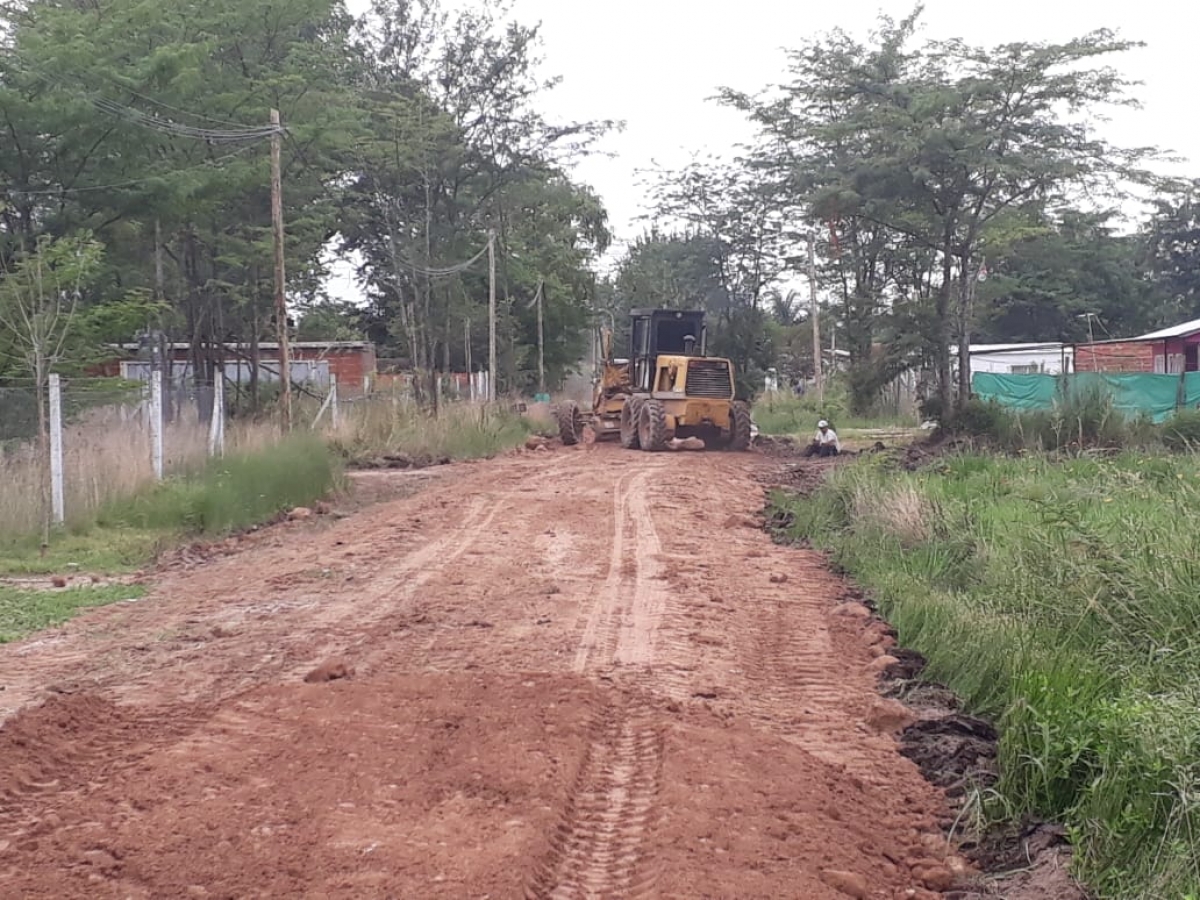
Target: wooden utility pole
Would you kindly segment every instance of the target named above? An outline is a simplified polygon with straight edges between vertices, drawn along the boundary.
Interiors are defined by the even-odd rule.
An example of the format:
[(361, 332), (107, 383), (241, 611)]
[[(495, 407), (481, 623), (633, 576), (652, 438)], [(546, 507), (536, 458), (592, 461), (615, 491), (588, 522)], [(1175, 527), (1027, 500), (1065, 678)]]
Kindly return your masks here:
[(281, 391), (281, 404), (283, 431), (290, 431), (292, 421), (291, 388), (286, 302), (285, 293), (285, 256), (281, 185), (281, 141), (282, 131), (279, 111), (272, 109), (270, 113), (270, 121), (275, 130), (271, 137), (271, 193), (275, 264), (275, 303)]
[(814, 359), (814, 375), (815, 387), (818, 403), (823, 402), (824, 385), (823, 380), (822, 352), (821, 348), (815, 254), (815, 237), (811, 231), (808, 236), (808, 273), (810, 285), (812, 335)]
[(496, 270), (495, 247), (495, 231), (491, 230), (489, 234), (488, 245), (489, 271), (489, 368), (488, 401), (495, 401), (497, 392), (497, 356), (496, 333)]
[(539, 393), (546, 393), (544, 354), (543, 296), (544, 292), (544, 280), (539, 280), (536, 297), (537, 303), (538, 362), (539, 380)]

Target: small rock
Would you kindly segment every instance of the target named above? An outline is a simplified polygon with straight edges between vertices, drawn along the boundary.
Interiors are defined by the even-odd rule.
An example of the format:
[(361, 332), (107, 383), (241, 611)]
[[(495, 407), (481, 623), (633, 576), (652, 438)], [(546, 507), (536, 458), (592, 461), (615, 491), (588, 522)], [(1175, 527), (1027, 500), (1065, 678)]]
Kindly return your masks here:
[(858, 874), (839, 870), (822, 870), (820, 874), (821, 880), (830, 887), (856, 900), (869, 900), (871, 893), (870, 889), (864, 877)]
[(353, 677), (354, 669), (341, 660), (329, 660), (305, 675), (303, 680), (308, 683), (321, 683), (341, 679)]
[(332, 509), (329, 503), (324, 501), (319, 501), (315, 504), (314, 508), (317, 515), (328, 515)]
[(900, 661), (897, 658), (889, 655), (883, 655), (876, 658), (867, 666), (867, 670), (873, 674), (881, 674), (890, 666)]
[(313, 513), (312, 509), (305, 507), (296, 507), (289, 512), (287, 517), (289, 521), (303, 520), (312, 517)]
[(118, 867), (118, 861), (109, 853), (101, 849), (95, 849), (84, 852), (83, 856), (84, 860), (89, 864), (103, 870), (110, 870)]
[(944, 892), (953, 888), (957, 881), (956, 877), (947, 867), (940, 865), (913, 869), (913, 876), (927, 888), (933, 891)]
[(526, 450), (536, 450), (544, 447), (545, 443), (544, 439), (536, 435), (531, 435), (525, 441), (524, 445)]
[(854, 601), (839, 604), (833, 611), (834, 615), (861, 619), (865, 619), (871, 615), (870, 611), (864, 604)]
[(774, 584), (782, 584), (788, 582), (788, 575), (784, 573), (775, 573), (770, 576), (770, 582)]
[(56, 588), (65, 588), (67, 585), (67, 579), (61, 576), (54, 576), (51, 580), (52, 585)]
[(912, 712), (900, 702), (893, 699), (875, 698), (865, 720), (867, 725), (880, 732), (889, 733), (894, 732), (912, 723), (914, 719)]

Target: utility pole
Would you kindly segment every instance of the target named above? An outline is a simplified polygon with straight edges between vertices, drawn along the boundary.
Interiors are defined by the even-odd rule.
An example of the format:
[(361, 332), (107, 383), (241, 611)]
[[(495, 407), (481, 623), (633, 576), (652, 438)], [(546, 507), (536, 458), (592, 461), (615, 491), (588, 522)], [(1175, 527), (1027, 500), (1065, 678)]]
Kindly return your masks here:
[(808, 273), (810, 285), (812, 334), (814, 361), (814, 376), (817, 399), (819, 403), (823, 402), (824, 388), (819, 319), (819, 310), (817, 286), (815, 254), (815, 237), (811, 231), (808, 235)]
[(279, 365), (280, 373), (283, 431), (290, 431), (292, 418), (290, 369), (285, 291), (285, 270), (284, 233), (281, 188), (281, 141), (282, 129), (278, 110), (272, 109), (270, 113), (270, 121), (275, 130), (271, 137), (271, 192), (275, 263), (275, 307), (277, 322)]
[(494, 229), (489, 231), (488, 248), (489, 274), (489, 369), (488, 400), (494, 402), (496, 398), (497, 388), (496, 304), (496, 282), (495, 233)]
[(537, 303), (538, 360), (539, 380), (539, 393), (546, 394), (544, 356), (543, 298), (544, 290), (544, 280), (539, 280), (536, 297)]

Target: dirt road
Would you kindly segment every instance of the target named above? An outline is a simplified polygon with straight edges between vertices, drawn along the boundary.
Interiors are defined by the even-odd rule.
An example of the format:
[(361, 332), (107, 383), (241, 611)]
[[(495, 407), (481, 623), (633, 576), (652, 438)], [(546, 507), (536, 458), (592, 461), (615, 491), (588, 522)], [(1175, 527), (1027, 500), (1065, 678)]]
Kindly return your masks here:
[[(875, 649), (856, 611), (816, 555), (774, 546), (755, 523), (762, 496), (754, 476), (771, 463), (751, 454), (641, 454), (593, 445), (442, 469), (417, 493), (337, 519), (326, 517), (266, 530), (228, 555), (159, 574), (147, 598), (94, 611), (62, 628), (0, 649), (0, 897), (234, 897), (429, 898), (928, 898), (945, 874), (938, 828), (942, 799), (897, 752), (891, 733), (903, 715), (873, 690)], [(306, 683), (312, 669), (337, 658), (353, 668), (353, 677)]]

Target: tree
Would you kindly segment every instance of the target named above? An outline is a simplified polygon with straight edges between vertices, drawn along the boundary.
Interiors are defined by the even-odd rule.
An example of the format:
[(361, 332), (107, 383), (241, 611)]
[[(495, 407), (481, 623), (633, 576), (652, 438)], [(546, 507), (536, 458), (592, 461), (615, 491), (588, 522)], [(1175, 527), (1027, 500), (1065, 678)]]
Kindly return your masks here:
[(1101, 30), (1062, 44), (1015, 43), (984, 49), (957, 40), (935, 41), (909, 49), (921, 8), (900, 23), (884, 18), (869, 50), (839, 32), (791, 55), (791, 81), (765, 100), (727, 91), (724, 100), (746, 111), (761, 128), (762, 156), (770, 161), (778, 182), (796, 191), (787, 201), (806, 206), (813, 222), (847, 218), (884, 230), (856, 235), (853, 244), (893, 241), (909, 249), (909, 288), (930, 289), (932, 310), (927, 338), (943, 405), (950, 403), (951, 339), (959, 343), (959, 398), (969, 397), (969, 346), (974, 324), (974, 279), (993, 239), (993, 225), (1002, 217), (1029, 204), (1053, 205), (1067, 202), (1081, 192), (1116, 194), (1121, 183), (1153, 181), (1141, 166), (1155, 155), (1151, 149), (1117, 147), (1097, 136), (1089, 123), (1098, 109), (1115, 104), (1131, 105), (1125, 80), (1096, 62), (1136, 46)]
[(103, 248), (86, 233), (56, 241), (47, 237), (39, 238), (34, 249), (17, 254), (11, 268), (7, 268), (0, 283), (0, 325), (7, 334), (20, 361), (32, 378), (37, 412), (40, 457), (46, 464), (42, 479), (43, 543), (48, 543), (50, 526), (49, 435), (47, 403), (47, 387), (51, 369), (61, 361), (77, 317), (82, 289), (97, 270)]
[(1172, 317), (1200, 317), (1200, 196), (1200, 180), (1195, 180), (1176, 191), (1161, 197), (1156, 201), (1155, 210), (1145, 229), (1149, 267), (1154, 283), (1165, 296), (1165, 304)]

